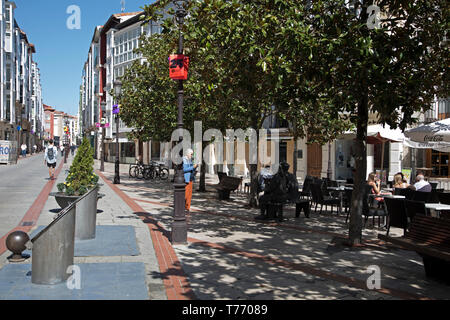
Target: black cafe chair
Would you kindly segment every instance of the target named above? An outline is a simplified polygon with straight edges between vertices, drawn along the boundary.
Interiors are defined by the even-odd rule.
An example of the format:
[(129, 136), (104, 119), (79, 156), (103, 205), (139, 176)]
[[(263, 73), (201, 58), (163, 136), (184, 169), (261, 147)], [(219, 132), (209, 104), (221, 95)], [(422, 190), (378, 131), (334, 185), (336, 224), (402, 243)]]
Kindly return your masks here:
[(425, 204), (426, 203), (422, 201), (406, 200), (405, 199), (405, 204), (407, 216), (410, 222), (417, 215), (427, 215), (427, 210)]
[(429, 200), (431, 196), (431, 192), (427, 192), (413, 191), (413, 195), (412, 200), (417, 201), (421, 201), (427, 203)]
[(389, 236), (390, 226), (394, 227), (403, 228), (405, 236), (405, 234), (408, 226), (408, 222), (405, 203), (405, 199), (399, 199), (387, 197), (384, 199), (388, 215), (387, 220), (387, 231), (386, 236)]
[(440, 203), (443, 204), (448, 204), (446, 205), (450, 204), (450, 193), (441, 192), (437, 192), (438, 198)]

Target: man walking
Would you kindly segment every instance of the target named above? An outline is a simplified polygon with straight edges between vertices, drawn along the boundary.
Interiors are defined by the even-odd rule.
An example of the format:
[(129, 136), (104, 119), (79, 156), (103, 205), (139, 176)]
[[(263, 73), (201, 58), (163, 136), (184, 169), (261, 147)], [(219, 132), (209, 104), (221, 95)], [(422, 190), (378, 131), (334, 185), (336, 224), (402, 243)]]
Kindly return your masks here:
[(58, 149), (54, 146), (53, 141), (54, 140), (50, 139), (49, 144), (45, 150), (45, 158), (44, 163), (48, 166), (49, 170), (49, 174), (50, 180), (54, 180), (55, 169), (56, 167)]
[(22, 157), (26, 157), (27, 150), (27, 146), (24, 142), (21, 146), (22, 153)]

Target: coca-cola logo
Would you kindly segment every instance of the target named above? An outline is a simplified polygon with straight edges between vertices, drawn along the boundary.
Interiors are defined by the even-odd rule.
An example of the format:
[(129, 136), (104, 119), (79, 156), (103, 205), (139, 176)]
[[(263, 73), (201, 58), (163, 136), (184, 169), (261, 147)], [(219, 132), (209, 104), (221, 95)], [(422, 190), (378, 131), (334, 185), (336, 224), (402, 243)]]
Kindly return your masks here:
[(424, 141), (431, 142), (441, 142), (443, 141), (443, 137), (442, 135), (438, 135), (430, 136), (425, 135), (424, 140)]

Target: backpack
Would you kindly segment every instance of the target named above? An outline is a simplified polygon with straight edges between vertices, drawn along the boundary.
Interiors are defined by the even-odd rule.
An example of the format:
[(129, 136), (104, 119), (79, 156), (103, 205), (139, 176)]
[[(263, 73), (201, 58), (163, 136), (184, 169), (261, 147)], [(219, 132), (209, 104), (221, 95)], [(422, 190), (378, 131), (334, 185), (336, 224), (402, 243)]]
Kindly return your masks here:
[(49, 146), (47, 149), (47, 156), (48, 160), (54, 160), (54, 148), (52, 147), (50, 148)]

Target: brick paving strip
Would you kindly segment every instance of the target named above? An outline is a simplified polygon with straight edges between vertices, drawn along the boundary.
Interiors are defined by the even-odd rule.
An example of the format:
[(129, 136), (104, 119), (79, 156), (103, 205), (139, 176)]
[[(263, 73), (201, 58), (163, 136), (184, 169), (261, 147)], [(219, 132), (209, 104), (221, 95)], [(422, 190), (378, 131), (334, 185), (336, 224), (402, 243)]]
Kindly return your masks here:
[(170, 235), (155, 219), (140, 206), (129, 197), (119, 188), (110, 181), (100, 172), (96, 170), (96, 172), (108, 185), (134, 212), (149, 228), (160, 270), (166, 290), (167, 298), (170, 300), (195, 300), (197, 299), (191, 287), (186, 274), (183, 269), (179, 260), (176, 255), (175, 251), (168, 239)]
[(7, 251), (6, 244), (5, 245), (6, 239), (10, 233), (17, 231), (30, 232), (35, 225), (44, 207), (46, 202), (59, 174), (63, 167), (64, 163), (65, 162), (61, 161), (55, 173), (54, 180), (49, 180), (45, 185), (41, 192), (33, 203), (20, 222), (18, 226), (9, 232), (0, 239), (0, 256)]
[[(433, 300), (433, 299), (393, 288), (386, 287), (378, 289), (368, 290), (366, 282), (353, 278), (314, 268), (305, 264), (295, 263), (280, 259), (245, 251), (232, 247), (193, 238), (189, 237), (188, 242), (228, 253), (262, 261), (269, 264), (283, 267), (288, 269), (300, 271), (311, 275), (335, 281), (360, 289), (368, 291), (374, 291), (394, 297), (407, 300)], [(166, 207), (171, 207), (171, 204), (160, 202), (144, 200), (130, 197), (114, 185), (112, 185), (114, 189), (122, 198), (126, 202), (136, 211), (141, 212), (140, 217), (145, 216), (144, 222), (148, 224), (150, 229), (161, 237), (157, 243), (164, 242), (167, 246), (158, 248), (157, 254), (164, 256), (170, 255), (175, 263), (174, 267), (179, 268), (184, 277), (186, 277), (172, 247), (167, 238), (162, 235), (164, 234), (168, 235), (168, 231), (163, 227), (148, 213), (144, 213), (144, 210), (135, 201)], [(272, 225), (290, 228), (305, 232), (316, 233), (347, 239), (346, 235), (330, 232), (278, 223), (264, 222)], [(249, 221), (254, 221), (253, 219), (245, 217), (239, 217), (229, 214), (191, 209), (191, 214), (194, 212), (202, 214), (207, 214)], [(363, 245), (366, 247), (379, 249), (380, 242), (376, 241), (368, 241)], [(169, 250), (171, 252), (164, 255), (163, 249)], [(108, 184), (112, 183), (101, 175)], [(165, 267), (167, 270), (167, 261), (163, 261)], [(187, 277), (185, 283), (188, 285)], [(161, 268), (162, 272), (165, 268)], [(161, 261), (158, 256), (158, 261)], [(168, 298), (170, 299), (168, 291)], [(166, 288), (166, 290), (172, 287)]]

